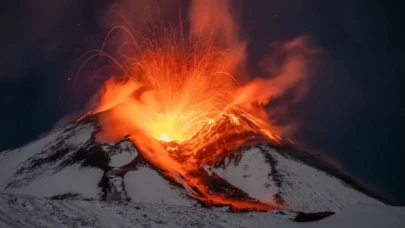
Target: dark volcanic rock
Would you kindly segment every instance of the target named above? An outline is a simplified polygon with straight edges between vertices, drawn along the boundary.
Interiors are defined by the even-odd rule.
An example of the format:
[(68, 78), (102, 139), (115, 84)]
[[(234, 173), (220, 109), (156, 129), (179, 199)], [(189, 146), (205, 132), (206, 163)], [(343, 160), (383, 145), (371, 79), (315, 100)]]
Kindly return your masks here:
[(334, 214), (336, 213), (332, 212), (326, 212), (312, 213), (308, 213), (298, 212), (297, 216), (295, 217), (294, 221), (299, 222), (312, 222), (321, 220)]

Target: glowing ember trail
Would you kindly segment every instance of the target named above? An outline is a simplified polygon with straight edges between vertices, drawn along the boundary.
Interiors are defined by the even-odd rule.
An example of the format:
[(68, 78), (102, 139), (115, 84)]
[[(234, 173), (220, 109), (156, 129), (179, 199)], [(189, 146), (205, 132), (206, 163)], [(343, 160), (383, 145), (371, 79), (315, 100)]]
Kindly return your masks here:
[[(121, 77), (112, 77), (106, 80), (97, 108), (89, 114), (100, 113), (100, 121), (103, 129), (97, 136), (98, 141), (117, 141), (128, 135), (146, 159), (158, 168), (169, 178), (185, 187), (189, 195), (208, 205), (229, 205), (238, 210), (268, 210), (284, 207), (277, 205), (271, 205), (259, 202), (247, 196), (236, 197), (217, 191), (208, 185), (210, 177), (202, 168), (203, 165), (213, 164), (228, 155), (234, 149), (251, 141), (271, 141), (276, 143), (281, 140), (272, 128), (264, 108), (271, 97), (277, 97), (303, 79), (303, 63), (299, 57), (290, 58), (281, 69), (281, 74), (268, 80), (255, 80), (241, 86), (233, 75), (240, 74), (245, 56), (245, 44), (237, 39), (238, 32), (228, 9), (228, 1), (194, 1), (190, 13), (190, 32), (184, 32), (182, 22), (177, 28), (163, 25), (144, 27), (142, 35), (133, 36), (129, 29), (121, 26), (114, 27), (107, 37), (102, 48), (92, 56), (103, 56), (109, 58), (123, 72)], [(120, 55), (121, 61), (107, 54), (104, 49), (112, 39), (112, 34), (117, 31), (123, 31), (128, 37), (117, 50), (125, 50), (125, 54)], [(284, 52), (305, 46), (303, 39), (297, 39), (282, 46)]]

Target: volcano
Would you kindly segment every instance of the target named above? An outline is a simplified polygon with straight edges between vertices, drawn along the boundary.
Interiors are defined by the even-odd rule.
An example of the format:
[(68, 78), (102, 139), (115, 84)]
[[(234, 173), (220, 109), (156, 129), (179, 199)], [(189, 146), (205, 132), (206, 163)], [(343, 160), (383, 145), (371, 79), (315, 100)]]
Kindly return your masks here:
[[(179, 144), (175, 142), (157, 142), (168, 151), (169, 156), (180, 163), (190, 159), (190, 150), (194, 151), (193, 159), (200, 165), (185, 175), (160, 169), (148, 159), (144, 157), (140, 145), (135, 145), (128, 135), (116, 143), (101, 143), (96, 140), (96, 134), (102, 130), (99, 124), (99, 114), (93, 114), (79, 120), (45, 137), (18, 149), (10, 150), (0, 153), (0, 188), (3, 193), (23, 194), (52, 199), (69, 199), (153, 203), (213, 208), (224, 207), (231, 211), (249, 211), (288, 210), (307, 213), (324, 212), (336, 212), (360, 203), (377, 204), (390, 204), (389, 201), (369, 190), (353, 178), (326, 162), (308, 153), (294, 149), (291, 143), (265, 141), (257, 134), (246, 132), (235, 133), (231, 138), (218, 138), (212, 141), (207, 140), (198, 148), (190, 148), (186, 142)], [(232, 130), (225, 120), (220, 123), (209, 126), (219, 132), (223, 129), (228, 131)], [(243, 145), (235, 149), (232, 145)]]
[[(269, 52), (257, 64), (257, 70), (248, 69), (248, 41), (243, 39), (230, 1), (193, 0), (188, 11), (188, 20), (183, 20), (180, 8), (178, 21), (166, 21), (154, 16), (150, 7), (145, 8), (145, 14), (135, 19), (126, 16), (125, 10), (112, 6), (109, 11), (123, 17), (114, 24), (96, 49), (85, 50), (71, 71), (72, 77), (69, 94), (73, 105), (76, 97), (86, 104), (87, 114), (58, 130), (21, 148), (0, 152), (0, 227), (250, 227), (266, 227), (282, 223), (288, 226), (295, 222), (311, 222), (321, 220), (349, 207), (359, 207), (367, 220), (375, 211), (384, 212), (379, 224), (384, 224), (387, 219), (399, 227), (404, 211), (385, 206), (390, 202), (364, 186), (349, 175), (313, 154), (299, 150), (289, 138), (297, 124), (292, 120), (281, 121), (285, 115), (284, 105), (273, 107), (273, 102), (291, 106), (301, 100), (309, 90), (313, 57), (321, 52), (311, 44), (309, 36), (302, 36), (269, 44)], [(359, 214), (348, 211), (350, 218)], [(94, 47), (94, 41), (87, 47)], [(363, 224), (356, 227), (369, 227)], [(371, 210), (365, 204), (373, 206)]]

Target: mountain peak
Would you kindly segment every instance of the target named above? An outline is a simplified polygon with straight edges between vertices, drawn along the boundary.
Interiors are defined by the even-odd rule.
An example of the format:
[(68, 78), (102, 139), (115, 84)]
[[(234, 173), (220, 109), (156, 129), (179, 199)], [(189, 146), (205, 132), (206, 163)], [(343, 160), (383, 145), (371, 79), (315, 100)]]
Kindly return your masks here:
[[(0, 170), (4, 174), (0, 180), (0, 187), (2, 192), (29, 194), (33, 196), (87, 198), (93, 199), (192, 205), (199, 204), (207, 207), (230, 206), (230, 210), (259, 210), (286, 209), (309, 212), (338, 211), (355, 204), (364, 203), (384, 204), (384, 200), (375, 196), (348, 176), (311, 155), (295, 150), (289, 145), (276, 144), (269, 141), (261, 141), (261, 143), (250, 143), (257, 138), (252, 133), (248, 143), (235, 149), (232, 145), (240, 145), (240, 139), (237, 134), (230, 138), (213, 141), (205, 140), (200, 148), (194, 148), (191, 156), (188, 142), (180, 144), (173, 142), (161, 143), (162, 147), (167, 149), (170, 156), (180, 164), (184, 164), (192, 159), (194, 163), (187, 173), (169, 173), (170, 170), (162, 170), (147, 158), (128, 136), (115, 143), (107, 143), (97, 142), (96, 135), (101, 129), (98, 123), (98, 115), (89, 115), (79, 121), (71, 124), (48, 136), (19, 149), (0, 153)], [(219, 147), (223, 150), (218, 152), (218, 144), (226, 142), (230, 147)], [(220, 128), (222, 126), (210, 126)]]

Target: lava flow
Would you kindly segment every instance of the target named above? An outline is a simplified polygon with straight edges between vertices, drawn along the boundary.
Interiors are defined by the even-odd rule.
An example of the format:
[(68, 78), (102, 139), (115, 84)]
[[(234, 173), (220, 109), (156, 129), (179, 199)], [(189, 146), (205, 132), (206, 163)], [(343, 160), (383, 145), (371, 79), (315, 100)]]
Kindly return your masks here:
[[(280, 73), (268, 80), (258, 79), (247, 82), (242, 80), (243, 64), (246, 56), (245, 43), (239, 40), (237, 27), (229, 10), (230, 1), (215, 1), (195, 0), (190, 11), (190, 29), (185, 29), (182, 20), (178, 26), (166, 26), (162, 23), (145, 27), (135, 35), (125, 26), (115, 26), (108, 35), (101, 49), (96, 51), (94, 56), (104, 56), (111, 60), (122, 73), (120, 77), (112, 77), (108, 79), (100, 93), (100, 97), (97, 107), (90, 113), (101, 113), (100, 121), (103, 129), (97, 136), (98, 141), (116, 141), (128, 135), (146, 159), (158, 168), (169, 178), (185, 187), (190, 195), (202, 202), (212, 205), (228, 205), (241, 210), (268, 210), (284, 207), (279, 205), (271, 205), (259, 202), (246, 196), (242, 198), (234, 197), (219, 192), (207, 185), (207, 178), (211, 178), (203, 171), (202, 166), (212, 164), (223, 158), (234, 149), (252, 140), (268, 140), (276, 143), (282, 140), (275, 132), (268, 118), (265, 108), (270, 98), (282, 95), (284, 91), (291, 88), (303, 79), (304, 63), (299, 55), (288, 58), (280, 69)], [(123, 51), (119, 59), (107, 54), (105, 50), (116, 31), (122, 31), (129, 38), (124, 40), (118, 49)], [(281, 45), (282, 52), (292, 52), (305, 46), (305, 40), (300, 38)]]

